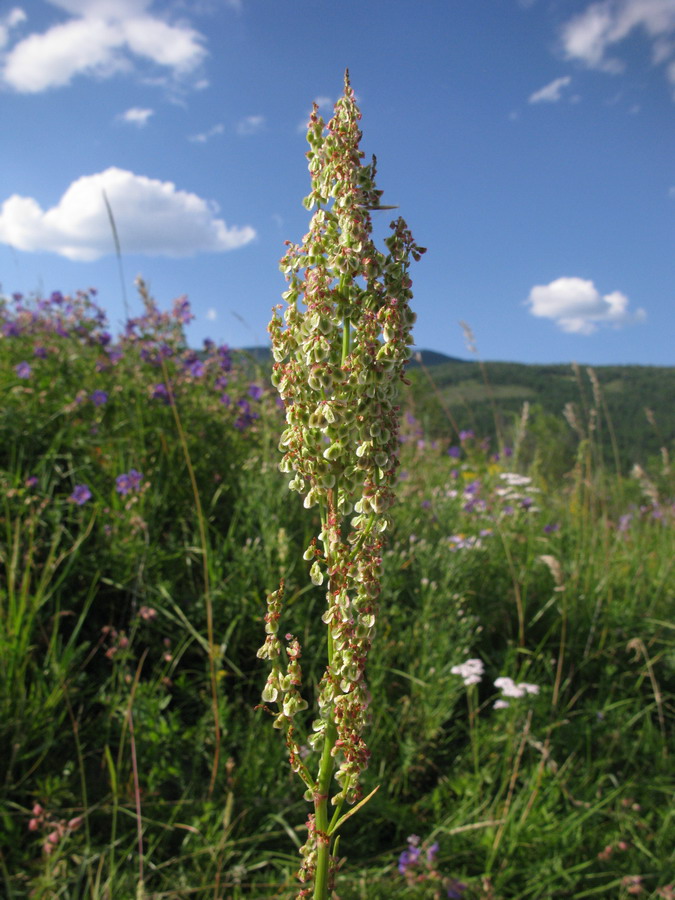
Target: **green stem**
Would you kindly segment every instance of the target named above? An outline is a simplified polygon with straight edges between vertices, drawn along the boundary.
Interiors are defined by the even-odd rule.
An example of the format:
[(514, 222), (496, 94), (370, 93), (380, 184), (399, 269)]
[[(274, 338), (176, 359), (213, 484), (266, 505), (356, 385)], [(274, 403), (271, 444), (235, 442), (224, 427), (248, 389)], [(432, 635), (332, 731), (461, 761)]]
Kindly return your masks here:
[[(330, 870), (330, 846), (332, 841), (328, 834), (329, 830), (328, 805), (331, 782), (335, 766), (335, 762), (331, 752), (334, 746), (337, 734), (334, 722), (329, 717), (324, 736), (324, 741), (314, 799), (317, 848), (317, 859), (315, 875), (313, 900), (328, 900), (328, 885)], [(334, 652), (330, 622), (327, 627), (327, 653), (328, 667), (332, 664)], [(324, 511), (322, 517), (323, 528), (326, 529), (326, 516)]]
[(328, 818), (328, 805), (330, 785), (334, 769), (334, 760), (331, 753), (336, 737), (336, 730), (333, 722), (328, 722), (326, 730), (315, 799), (315, 823), (317, 842), (317, 859), (314, 888), (313, 900), (328, 900), (328, 886), (331, 839), (328, 834), (329, 823)]

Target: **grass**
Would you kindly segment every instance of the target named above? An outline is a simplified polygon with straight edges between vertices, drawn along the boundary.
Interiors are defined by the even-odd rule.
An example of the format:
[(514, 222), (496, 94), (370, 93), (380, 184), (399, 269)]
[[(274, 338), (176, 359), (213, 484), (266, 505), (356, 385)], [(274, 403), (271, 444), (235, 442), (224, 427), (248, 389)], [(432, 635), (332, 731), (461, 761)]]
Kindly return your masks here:
[[(277, 470), (281, 415), (263, 369), (233, 363), (225, 348), (187, 349), (182, 330), (190, 309), (181, 301), (162, 313), (143, 289), (144, 311), (116, 342), (107, 337), (105, 318), (89, 294), (5, 303), (1, 311), (0, 514), (0, 894), (9, 899), (292, 898), (308, 808), (285, 760), (285, 748), (259, 705), (266, 669), (255, 653), (262, 640), (266, 595), (284, 577), (288, 602), (284, 627), (301, 637), (306, 683), (316, 685), (322, 591), (309, 585), (302, 553), (316, 528)], [(581, 399), (573, 464), (559, 477), (554, 454), (538, 453), (526, 421), (506, 428), (514, 453), (448, 427), (428, 438), (412, 405), (406, 409), (399, 500), (385, 557), (382, 614), (369, 666), (373, 716), (368, 741), (373, 754), (363, 791), (380, 790), (345, 827), (339, 853), (346, 859), (336, 889), (341, 900), (430, 897), (503, 898), (671, 897), (675, 880), (672, 758), (675, 675), (673, 539), (674, 480), (667, 456), (629, 477), (614, 473), (597, 451), (592, 394)], [(506, 699), (493, 684), (499, 676), (538, 686), (538, 693)], [(472, 657), (485, 667), (480, 683), (467, 687), (452, 669)], [(413, 833), (423, 842), (417, 862), (399, 873), (398, 861)]]

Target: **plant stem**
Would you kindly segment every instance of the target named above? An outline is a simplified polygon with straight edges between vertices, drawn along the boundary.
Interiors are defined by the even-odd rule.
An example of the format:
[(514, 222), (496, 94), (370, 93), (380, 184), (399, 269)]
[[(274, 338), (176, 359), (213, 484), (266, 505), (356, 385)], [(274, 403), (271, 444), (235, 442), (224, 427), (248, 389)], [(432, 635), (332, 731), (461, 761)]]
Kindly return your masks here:
[[(334, 758), (331, 752), (335, 743), (337, 733), (332, 718), (327, 722), (314, 802), (315, 808), (315, 822), (317, 845), (317, 860), (315, 876), (313, 900), (328, 900), (328, 883), (331, 839), (328, 834), (329, 823), (328, 816), (328, 804), (330, 792), (330, 785), (334, 770)], [(327, 650), (328, 666), (333, 662), (333, 639), (329, 623), (327, 637)], [(323, 519), (324, 529), (326, 526), (326, 518), (324, 514)]]
[(333, 722), (327, 724), (317, 786), (317, 792), (315, 796), (315, 823), (317, 839), (317, 859), (313, 900), (328, 900), (328, 883), (331, 839), (328, 834), (328, 805), (330, 785), (334, 769), (334, 760), (331, 753), (336, 737), (336, 730)]

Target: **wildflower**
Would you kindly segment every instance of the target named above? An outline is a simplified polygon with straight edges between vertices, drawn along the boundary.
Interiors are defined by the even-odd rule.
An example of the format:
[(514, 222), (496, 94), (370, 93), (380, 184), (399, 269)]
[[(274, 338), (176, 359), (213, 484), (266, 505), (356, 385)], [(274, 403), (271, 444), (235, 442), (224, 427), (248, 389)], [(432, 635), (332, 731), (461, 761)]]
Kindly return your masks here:
[(481, 659), (469, 659), (464, 663), (451, 667), (451, 673), (462, 677), (465, 686), (469, 686), (480, 683), (484, 670), (484, 665)]
[(194, 314), (192, 314), (189, 300), (186, 296), (182, 296), (173, 301), (172, 317), (183, 324), (187, 324), (194, 318)]
[(34, 347), (34, 355), (39, 358), (47, 358), (48, 352), (46, 348), (39, 345)]
[(527, 486), (531, 485), (532, 481), (530, 477), (522, 475), (518, 473), (510, 472), (500, 473), (500, 478), (506, 482), (510, 487), (523, 486)]
[(32, 369), (28, 362), (23, 361), (15, 366), (15, 371), (18, 378), (24, 379), (28, 379), (31, 375)]
[(452, 879), (447, 890), (447, 897), (451, 900), (462, 900), (463, 895), (468, 886), (466, 884), (455, 879)]
[(644, 889), (642, 883), (642, 877), (637, 875), (631, 876), (630, 875), (624, 877), (621, 882), (627, 893), (631, 895), (638, 895), (642, 893)]
[(560, 527), (559, 523), (552, 523), (546, 525), (543, 530), (545, 534), (550, 534), (559, 531)]
[(154, 608), (150, 607), (144, 605), (140, 608), (138, 613), (139, 617), (145, 621), (150, 621), (154, 620), (157, 616), (157, 612)]
[(497, 699), (493, 705), (493, 709), (499, 709), (508, 708), (510, 705), (508, 701), (503, 699)]
[(447, 452), (450, 457), (455, 459), (460, 458), (461, 454), (461, 448), (457, 446), (451, 446)]
[(459, 434), (459, 438), (461, 442), (466, 441), (475, 437), (475, 434), (473, 430), (462, 430)]
[(26, 478), (24, 483), (26, 488), (35, 488), (38, 484), (38, 477), (33, 475)]
[(105, 404), (108, 399), (108, 395), (106, 391), (100, 390), (94, 390), (90, 396), (90, 398), (95, 407), (99, 407)]
[(77, 484), (74, 488), (72, 493), (68, 499), (69, 501), (81, 506), (89, 500), (92, 496), (91, 492), (88, 486), (83, 484)]
[(263, 391), (261, 387), (256, 384), (251, 384), (248, 389), (248, 393), (250, 397), (254, 400), (258, 400), (262, 397)]
[(502, 693), (506, 697), (517, 698), (521, 698), (527, 695), (534, 695), (538, 694), (540, 689), (538, 685), (523, 682), (516, 684), (510, 677), (500, 677), (495, 680), (494, 684)]
[(117, 476), (116, 481), (116, 490), (120, 495), (124, 496), (131, 492), (139, 489), (141, 481), (143, 477), (143, 474), (132, 468), (128, 473), (123, 473)]
[(157, 399), (161, 398), (166, 400), (168, 403), (169, 392), (167, 386), (163, 383), (158, 383), (153, 386), (151, 395), (152, 399)]
[(191, 375), (196, 378), (200, 378), (204, 375), (205, 371), (205, 366), (201, 360), (195, 360), (188, 364), (187, 368), (190, 374)]
[(419, 844), (420, 840), (418, 836), (413, 834), (408, 837), (408, 848), (400, 854), (398, 864), (398, 870), (400, 874), (406, 874), (408, 868), (415, 865), (419, 859), (421, 852)]

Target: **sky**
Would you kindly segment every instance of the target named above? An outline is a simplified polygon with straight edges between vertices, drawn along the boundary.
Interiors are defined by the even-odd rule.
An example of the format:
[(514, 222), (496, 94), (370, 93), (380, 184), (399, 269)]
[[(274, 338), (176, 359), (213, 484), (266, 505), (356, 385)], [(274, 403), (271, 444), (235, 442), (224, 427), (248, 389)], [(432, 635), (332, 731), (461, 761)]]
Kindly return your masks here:
[[(207, 337), (237, 347), (267, 344), (267, 322), (286, 285), (277, 265), (287, 240), (300, 243), (311, 219), (301, 200), (309, 192), (305, 132), (313, 101), (328, 121), (348, 68), (360, 108), (365, 162), (378, 155), (377, 185), (428, 251), (412, 269), (416, 347), (464, 358), (540, 363), (675, 365), (675, 0), (222, 0), (0, 0), (0, 293), (46, 294), (95, 288), (115, 332), (142, 308), (133, 283), (143, 277), (161, 308), (187, 294), (195, 316), (187, 335), (195, 348)], [(375, 229), (381, 247), (392, 214), (380, 211)]]

